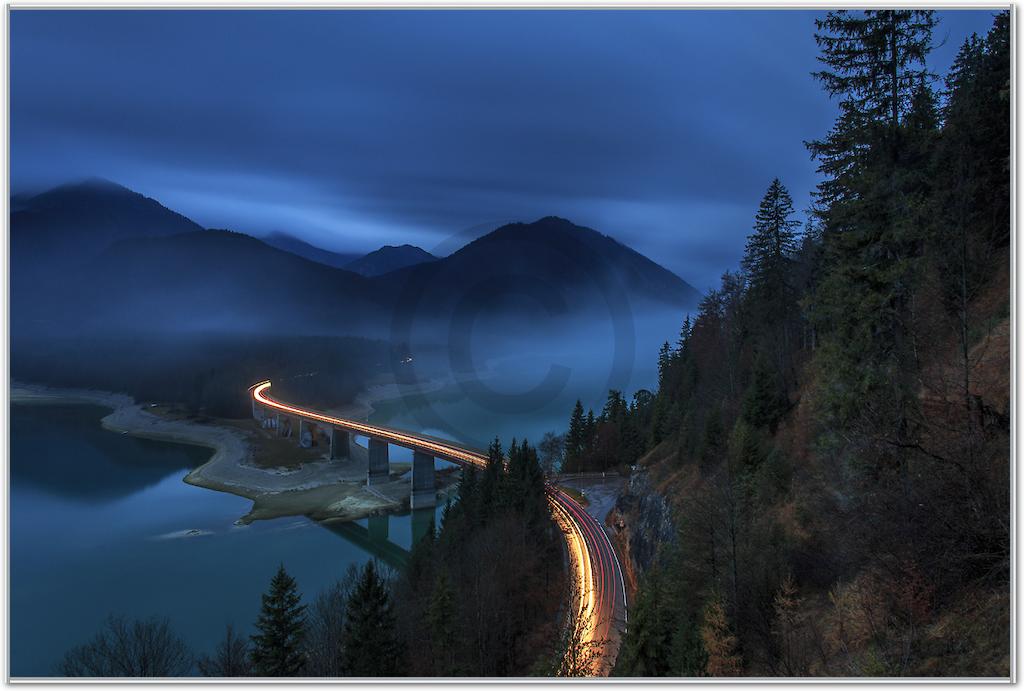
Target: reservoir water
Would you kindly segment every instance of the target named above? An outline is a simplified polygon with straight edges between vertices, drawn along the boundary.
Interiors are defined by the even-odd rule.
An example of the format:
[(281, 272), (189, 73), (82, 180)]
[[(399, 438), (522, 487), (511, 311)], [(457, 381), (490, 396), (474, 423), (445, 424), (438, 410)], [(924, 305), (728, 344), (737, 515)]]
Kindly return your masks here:
[(296, 579), (306, 603), (345, 572), (349, 564), (361, 564), (372, 557), (393, 558), (396, 546), (407, 550), (430, 516), (439, 516), (442, 508), (355, 524), (327, 526), (299, 517), (255, 522), (245, 527), (234, 523), (250, 509), (248, 499), (191, 486), (181, 481), (189, 469), (205, 462), (211, 452), (200, 447), (147, 440), (104, 430), (99, 420), (110, 411), (97, 406), (18, 404), (11, 406), (11, 469), (9, 502), (10, 671), (12, 676), (51, 676), (64, 651), (94, 635), (109, 614), (168, 617), (173, 628), (197, 654), (212, 652), (229, 622), (249, 634), (260, 607), (260, 597), (281, 562)]
[[(11, 473), (9, 491), (10, 655), (12, 676), (49, 676), (67, 649), (92, 637), (109, 614), (167, 617), (196, 654), (211, 653), (229, 623), (249, 634), (271, 577), (281, 562), (295, 578), (307, 603), (352, 565), (376, 557), (391, 563), (434, 518), (439, 524), (442, 508), (330, 526), (297, 517), (235, 525), (251, 506), (247, 499), (182, 483), (188, 470), (206, 461), (211, 452), (204, 448), (141, 439), (104, 430), (99, 422), (108, 411), (97, 406), (18, 404), (11, 406)], [(506, 446), (513, 437), (539, 442), (545, 431), (563, 431), (576, 398), (599, 413), (609, 387), (630, 392), (656, 384), (656, 351), (662, 336), (676, 327), (669, 323), (636, 340), (636, 357), (620, 381), (609, 377), (611, 354), (598, 352), (593, 340), (575, 350), (496, 360), (487, 367), (486, 390), (457, 385), (432, 393), (376, 403), (372, 422), (432, 434), (483, 448), (497, 434)], [(538, 386), (550, 372), (566, 374), (551, 390)], [(412, 453), (392, 446), (391, 459), (409, 462)]]

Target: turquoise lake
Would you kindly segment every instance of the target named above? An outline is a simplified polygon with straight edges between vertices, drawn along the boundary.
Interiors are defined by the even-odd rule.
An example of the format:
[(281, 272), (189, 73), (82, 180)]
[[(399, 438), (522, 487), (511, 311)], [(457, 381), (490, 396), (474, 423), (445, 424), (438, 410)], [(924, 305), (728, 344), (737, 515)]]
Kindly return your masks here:
[(10, 656), (12, 676), (51, 676), (65, 651), (95, 634), (110, 613), (142, 618), (151, 616), (168, 617), (173, 628), (197, 654), (212, 652), (229, 622), (249, 633), (260, 606), (260, 597), (281, 562), (297, 580), (305, 602), (342, 575), (350, 564), (395, 554), (395, 547), (408, 549), (432, 516), (439, 517), (441, 508), (347, 525), (328, 527), (298, 516), (238, 526), (236, 520), (248, 512), (250, 500), (182, 483), (188, 470), (206, 461), (211, 452), (201, 447), (146, 440), (104, 430), (99, 421), (109, 411), (98, 406), (18, 404), (11, 406), (11, 457), (9, 494)]

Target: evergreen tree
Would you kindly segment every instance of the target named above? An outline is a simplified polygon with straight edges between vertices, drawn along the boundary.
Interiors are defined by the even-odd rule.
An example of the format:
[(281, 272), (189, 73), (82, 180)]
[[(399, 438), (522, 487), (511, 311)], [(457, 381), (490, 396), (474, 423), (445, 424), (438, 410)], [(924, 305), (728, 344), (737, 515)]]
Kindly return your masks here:
[(681, 357), (685, 354), (686, 348), (686, 344), (690, 336), (692, 327), (689, 313), (687, 314), (682, 325), (677, 343), (677, 351)]
[[(793, 293), (788, 281), (791, 270), (791, 258), (797, 249), (795, 229), (800, 225), (798, 221), (792, 219), (793, 207), (791, 195), (776, 177), (771, 183), (761, 202), (755, 218), (753, 234), (748, 237), (742, 265), (748, 276), (750, 288), (766, 303), (790, 297)], [(768, 318), (786, 318), (786, 314), (762, 315)]]
[(460, 672), (457, 662), (460, 645), (457, 638), (456, 627), (458, 620), (458, 613), (455, 603), (455, 593), (446, 571), (442, 569), (439, 573), (434, 585), (426, 615), (426, 621), (430, 636), (429, 646), (434, 650), (433, 661), (435, 676), (454, 676)]
[(776, 426), (787, 408), (787, 402), (784, 395), (780, 390), (777, 377), (770, 369), (762, 358), (758, 358), (755, 363), (752, 379), (743, 401), (742, 415), (745, 420), (755, 427), (768, 428), (770, 432), (774, 434)]
[(966, 407), (970, 405), (968, 394), (971, 387), (970, 334), (976, 326), (971, 306), (988, 281), (994, 257), (1005, 247), (1009, 226), (1009, 196), (1006, 153), (1009, 149), (1009, 103), (1002, 88), (1006, 78), (1008, 37), (1007, 19), (1001, 12), (986, 40), (973, 35), (963, 43), (946, 81), (947, 99), (943, 112), (945, 123), (936, 151), (933, 238), (931, 254), (942, 280), (939, 285), (945, 307), (956, 320), (958, 335), (959, 385)]
[(671, 675), (672, 629), (673, 622), (665, 597), (664, 576), (656, 571), (649, 574), (631, 611), (629, 630), (624, 637), (614, 670), (615, 676), (645, 677)]
[(528, 445), (524, 439), (521, 448), (514, 437), (508, 451), (508, 457), (507, 472), (505, 477), (503, 503), (507, 506), (512, 506), (521, 510), (525, 478), (525, 467)]
[(482, 523), (487, 521), (493, 513), (496, 506), (502, 499), (501, 492), (502, 492), (501, 481), (504, 476), (504, 468), (505, 458), (500, 441), (496, 436), (488, 448), (488, 461), (480, 481), (479, 494), (479, 502), (477, 506), (478, 520)]
[[(668, 341), (665, 341), (660, 349), (658, 358), (659, 390), (661, 391), (665, 390), (668, 371), (671, 361), (671, 349)], [(580, 414), (582, 419), (582, 407), (580, 407)]]
[(588, 454), (593, 451), (597, 424), (594, 413), (592, 409), (589, 409), (584, 424), (584, 455)]
[(819, 59), (826, 68), (814, 74), (830, 97), (839, 97), (840, 116), (826, 139), (808, 143), (811, 152), (820, 162), (820, 169), (827, 179), (818, 187), (821, 199), (829, 207), (857, 197), (869, 167), (877, 162), (874, 155), (880, 153), (891, 162), (899, 158), (899, 126), (903, 115), (909, 108), (913, 91), (927, 75), (925, 60), (931, 48), (931, 34), (935, 23), (934, 12), (929, 10), (878, 10), (852, 11), (842, 10), (828, 13), (825, 19), (816, 20), (817, 31), (815, 38), (822, 53)]
[(732, 476), (740, 481), (751, 478), (766, 458), (761, 443), (761, 436), (740, 418), (736, 421), (728, 441), (728, 450)]
[(347, 606), (343, 638), (345, 671), (349, 676), (366, 677), (395, 676), (398, 672), (399, 650), (394, 617), (388, 584), (378, 572), (374, 562), (369, 560), (364, 568), (350, 596)]
[(908, 135), (905, 121), (913, 106), (914, 94), (929, 77), (924, 65), (931, 43), (933, 12), (921, 10), (868, 10), (861, 12), (832, 12), (817, 22), (821, 61), (829, 68), (815, 74), (830, 95), (840, 97), (840, 117), (826, 140), (808, 144), (826, 178), (819, 188), (819, 203), (824, 212), (828, 270), (810, 301), (815, 329), (829, 335), (822, 343), (823, 405), (835, 426), (852, 425), (864, 411), (871, 414), (858, 422), (870, 436), (887, 438), (891, 444), (909, 444), (909, 419), (915, 406), (917, 387), (910, 329), (910, 299), (917, 280), (922, 230), (912, 210), (917, 182), (905, 176)]
[(704, 649), (699, 627), (693, 619), (686, 617), (679, 625), (674, 634), (672, 642), (672, 676), (693, 677), (705, 676), (708, 657)]
[(302, 671), (306, 661), (302, 646), (304, 634), (306, 605), (302, 604), (295, 580), (286, 572), (282, 564), (271, 581), (269, 591), (262, 596), (262, 608), (256, 624), (258, 633), (252, 636), (253, 646), (251, 655), (256, 675), (270, 677), (299, 675)]
[(577, 400), (571, 415), (565, 442), (565, 472), (580, 472), (586, 442), (584, 413), (581, 401)]
[(747, 277), (748, 294), (743, 306), (744, 311), (752, 315), (750, 330), (765, 352), (771, 354), (779, 375), (778, 380), (784, 396), (789, 387), (793, 365), (791, 344), (798, 314), (794, 278), (794, 257), (797, 251), (796, 232), (800, 222), (792, 219), (793, 207), (790, 195), (779, 179), (775, 177), (764, 196), (755, 218), (754, 231), (748, 238), (742, 264)]
[(474, 464), (463, 467), (459, 484), (457, 510), (466, 520), (468, 524), (474, 525), (478, 517), (479, 489), (479, 480), (477, 468)]
[(705, 422), (698, 458), (702, 472), (707, 472), (716, 466), (723, 456), (726, 447), (725, 432), (720, 412), (717, 407), (712, 407), (707, 416)]
[(621, 427), (627, 414), (627, 405), (621, 391), (610, 389), (601, 415), (602, 419)]

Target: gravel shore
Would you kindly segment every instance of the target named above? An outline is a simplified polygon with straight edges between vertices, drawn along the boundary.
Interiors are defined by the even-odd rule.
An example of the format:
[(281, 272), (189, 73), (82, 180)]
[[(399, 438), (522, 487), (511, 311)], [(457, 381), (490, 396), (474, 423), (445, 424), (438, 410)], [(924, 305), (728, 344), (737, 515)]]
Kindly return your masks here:
[[(55, 389), (37, 385), (12, 384), (10, 394), (11, 404), (49, 404), (70, 403), (93, 404), (109, 408), (112, 412), (101, 420), (104, 429), (159, 440), (203, 446), (214, 450), (211, 459), (182, 478), (185, 482), (204, 488), (232, 493), (253, 500), (253, 507), (239, 522), (293, 515), (305, 515), (317, 519), (353, 520), (378, 513), (399, 510), (408, 505), (409, 479), (394, 471), (391, 482), (376, 486), (372, 493), (365, 488), (366, 467), (365, 449), (353, 443), (352, 458), (329, 462), (326, 457), (291, 469), (255, 467), (249, 463), (259, 430), (254, 427), (252, 432), (220, 424), (162, 417), (148, 412), (149, 406), (137, 403), (128, 395), (94, 390)], [(398, 387), (384, 384), (373, 388), (351, 405), (339, 410), (349, 417), (364, 418), (372, 412), (372, 402), (398, 394)], [(394, 464), (392, 471), (403, 470), (398, 464)]]

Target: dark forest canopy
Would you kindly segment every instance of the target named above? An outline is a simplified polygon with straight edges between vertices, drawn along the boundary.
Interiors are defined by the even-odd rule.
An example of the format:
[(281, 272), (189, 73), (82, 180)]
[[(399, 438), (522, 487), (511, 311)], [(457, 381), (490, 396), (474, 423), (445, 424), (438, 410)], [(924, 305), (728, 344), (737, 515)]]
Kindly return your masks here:
[(661, 348), (658, 392), (641, 391), (630, 401), (614, 390), (598, 415), (575, 407), (566, 436), (566, 470), (602, 470), (637, 463), (659, 481), (676, 514), (676, 533), (644, 575), (615, 673), (626, 675), (1007, 675), (1009, 655), (1009, 260), (1010, 52), (1009, 13), (998, 13), (987, 36), (967, 38), (949, 74), (940, 82), (927, 69), (935, 17), (929, 10), (832, 12), (816, 26), (822, 70), (814, 75), (841, 109), (834, 126), (822, 139), (806, 143), (823, 176), (802, 233), (783, 182), (772, 180), (758, 209), (739, 272), (727, 272), (692, 319), (687, 315), (677, 343)]

